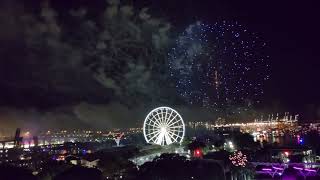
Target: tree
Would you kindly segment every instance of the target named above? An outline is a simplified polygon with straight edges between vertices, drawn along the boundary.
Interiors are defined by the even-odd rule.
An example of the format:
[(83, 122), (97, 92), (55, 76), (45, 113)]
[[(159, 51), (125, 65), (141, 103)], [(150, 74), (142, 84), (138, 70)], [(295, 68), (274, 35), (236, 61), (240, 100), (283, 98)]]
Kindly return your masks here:
[(55, 177), (54, 180), (68, 180), (72, 179), (85, 180), (89, 179), (94, 180), (102, 180), (104, 179), (101, 172), (97, 169), (93, 168), (87, 168), (79, 166), (75, 166), (63, 172)]
[(159, 180), (164, 179), (162, 180), (179, 179), (188, 179), (189, 175), (187, 174), (191, 171), (188, 171), (188, 164), (189, 164), (185, 157), (180, 156), (176, 154), (163, 154), (159, 157), (154, 159), (152, 162), (146, 163), (141, 166), (140, 165), (139, 175), (137, 179), (142, 179)]
[(140, 166), (139, 174), (137, 179), (160, 180), (174, 180), (197, 179), (202, 180), (213, 179), (219, 180), (224, 179), (222, 167), (218, 164), (214, 162), (210, 161), (192, 161), (186, 160), (186, 158), (182, 156), (175, 154), (162, 154), (160, 157), (156, 158), (151, 162), (148, 162)]
[(0, 167), (1, 176), (1, 179), (7, 179), (24, 180), (26, 179), (31, 180), (35, 180), (37, 179), (32, 173), (30, 170), (24, 168), (11, 166), (10, 165), (6, 165), (2, 164)]
[(54, 160), (50, 160), (42, 164), (42, 169), (37, 176), (39, 179), (44, 180), (50, 180), (54, 177), (66, 171), (71, 168), (71, 165), (63, 163), (64, 162), (58, 162)]
[(133, 157), (138, 151), (135, 147), (132, 147), (128, 146), (121, 149), (118, 149), (118, 151), (111, 152), (105, 151), (99, 151), (91, 155), (99, 158), (98, 167), (102, 172), (105, 177), (110, 177), (116, 175), (124, 175), (136, 170), (136, 166), (130, 161), (128, 159)]

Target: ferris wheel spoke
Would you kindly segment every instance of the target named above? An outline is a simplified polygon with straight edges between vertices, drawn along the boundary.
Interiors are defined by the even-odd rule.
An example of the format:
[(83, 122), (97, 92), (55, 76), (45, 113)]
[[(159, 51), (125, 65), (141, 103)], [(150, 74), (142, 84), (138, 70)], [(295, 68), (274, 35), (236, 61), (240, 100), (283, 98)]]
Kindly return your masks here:
[(155, 142), (157, 141), (152, 141), (153, 139), (159, 137), (158, 135), (161, 133), (159, 132), (157, 133), (149, 139), (149, 143), (150, 141)]
[(166, 121), (166, 124), (168, 124), (168, 122), (169, 122), (173, 112), (172, 110), (169, 116)]
[(177, 140), (177, 139), (173, 137), (169, 132), (168, 134), (172, 140), (170, 141), (175, 140), (172, 142), (176, 142)]
[(145, 125), (151, 126), (157, 129), (159, 129), (159, 127), (151, 124), (147, 124)]
[(157, 122), (157, 125), (160, 125), (162, 123), (158, 120), (157, 116), (156, 118), (152, 113), (152, 117), (153, 117), (155, 121), (153, 122)]
[(168, 124), (169, 127), (180, 122), (182, 120), (180, 119), (176, 121), (171, 123), (172, 124)]
[(166, 134), (164, 132), (160, 132), (159, 136), (156, 138), (155, 143), (157, 144), (162, 145), (164, 136)]
[(180, 128), (183, 128), (183, 126), (167, 126), (171, 129)]
[(182, 130), (180, 130), (170, 129), (170, 132), (178, 132), (179, 133), (184, 131)]
[(164, 114), (163, 110), (165, 109), (161, 109), (161, 120), (164, 124), (165, 119), (164, 118)]
[(162, 109), (158, 110), (161, 112), (158, 112), (159, 118), (162, 125), (163, 123), (163, 116)]
[(156, 121), (151, 120), (154, 118), (149, 119), (151, 118), (148, 118), (149, 122), (151, 123), (151, 122), (157, 125), (161, 125)]
[(158, 116), (157, 120), (161, 126), (162, 122), (162, 121), (160, 116), (158, 112), (157, 112), (156, 116)]
[(156, 112), (156, 116), (158, 116), (158, 119), (161, 120), (160, 114), (162, 114), (160, 112)]
[(164, 112), (162, 108), (161, 113), (161, 120), (162, 124), (165, 124), (165, 120), (166, 121), (164, 116)]
[(181, 137), (176, 134), (170, 131), (168, 131), (168, 133), (174, 136), (179, 137)]
[(151, 114), (149, 118), (151, 120), (157, 120), (158, 118), (152, 114)]
[(159, 132), (159, 130), (155, 130), (155, 131), (147, 134), (146, 136), (151, 136), (149, 135), (155, 134)]
[(154, 116), (154, 114), (149, 115), (151, 116), (151, 120), (152, 118), (153, 120), (159, 122), (157, 120), (158, 118)]
[(175, 139), (175, 142), (177, 142), (177, 139), (180, 138), (181, 138), (181, 137), (171, 132), (167, 132), (173, 136), (175, 136), (177, 137), (173, 139)]
[(164, 118), (165, 122), (166, 124), (167, 122), (167, 118), (168, 120), (167, 115), (167, 109), (165, 109), (165, 120)]
[(169, 133), (165, 133), (165, 137), (164, 135), (165, 141), (167, 145), (172, 143), (172, 141), (170, 137), (169, 138)]
[(177, 114), (171, 119), (170, 120), (167, 124), (169, 127), (170, 125), (170, 124), (174, 119), (175, 121), (175, 118), (179, 115)]

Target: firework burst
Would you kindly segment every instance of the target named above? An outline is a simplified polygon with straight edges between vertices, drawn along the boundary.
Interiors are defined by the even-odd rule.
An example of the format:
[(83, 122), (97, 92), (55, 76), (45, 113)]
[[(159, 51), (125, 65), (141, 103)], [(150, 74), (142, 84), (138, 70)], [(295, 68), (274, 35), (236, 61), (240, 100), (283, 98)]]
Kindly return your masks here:
[(249, 32), (245, 27), (237, 23), (229, 23), (224, 21), (221, 23), (217, 23), (211, 26), (200, 22), (190, 25), (177, 39), (175, 46), (169, 54), (169, 62), (171, 75), (176, 82), (176, 87), (180, 95), (189, 103), (212, 108), (222, 108), (228, 105), (238, 105), (242, 104), (250, 105), (254, 103), (258, 103), (263, 92), (263, 85), (265, 81), (269, 79), (269, 67), (268, 60), (269, 56), (265, 54), (266, 48), (266, 43), (254, 33)]

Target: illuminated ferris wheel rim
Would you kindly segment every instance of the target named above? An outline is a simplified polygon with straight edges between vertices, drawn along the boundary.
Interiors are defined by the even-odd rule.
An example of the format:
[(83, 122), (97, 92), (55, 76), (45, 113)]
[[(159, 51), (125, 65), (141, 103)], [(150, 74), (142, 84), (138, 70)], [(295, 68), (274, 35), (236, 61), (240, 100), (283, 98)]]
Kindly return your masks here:
[(161, 145), (168, 145), (174, 143), (181, 143), (183, 140), (185, 133), (185, 125), (183, 120), (181, 116), (177, 111), (172, 108), (166, 106), (162, 106), (156, 108), (149, 112), (144, 121), (143, 127), (143, 131), (145, 139), (148, 143), (156, 144)]

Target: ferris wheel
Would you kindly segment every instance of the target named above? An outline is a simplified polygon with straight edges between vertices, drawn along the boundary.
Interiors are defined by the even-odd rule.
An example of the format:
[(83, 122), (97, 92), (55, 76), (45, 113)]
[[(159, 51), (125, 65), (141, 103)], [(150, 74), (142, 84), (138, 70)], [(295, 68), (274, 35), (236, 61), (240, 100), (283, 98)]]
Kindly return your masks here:
[(183, 120), (179, 113), (173, 109), (169, 107), (160, 107), (153, 109), (146, 117), (144, 122), (143, 129), (145, 140), (149, 143), (157, 144), (162, 146), (167, 145), (174, 143), (181, 143), (185, 134), (185, 125)]

